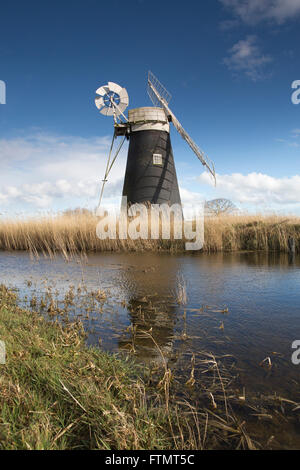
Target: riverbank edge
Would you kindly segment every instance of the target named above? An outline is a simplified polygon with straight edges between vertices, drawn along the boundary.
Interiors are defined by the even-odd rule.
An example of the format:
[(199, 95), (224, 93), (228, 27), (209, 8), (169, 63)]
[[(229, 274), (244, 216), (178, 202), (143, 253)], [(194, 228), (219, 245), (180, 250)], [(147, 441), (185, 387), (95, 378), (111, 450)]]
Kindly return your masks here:
[(58, 323), (50, 323), (38, 314), (18, 307), (16, 301), (16, 295), (4, 286), (0, 286), (0, 339), (6, 343), (6, 364), (0, 364), (0, 450), (24, 449), (47, 450), (78, 449), (112, 449), (116, 450), (167, 449), (175, 448), (172, 434), (171, 415), (161, 406), (152, 407), (148, 398), (142, 372), (133, 362), (99, 350), (84, 346), (82, 325), (78, 323), (69, 324), (63, 327)]

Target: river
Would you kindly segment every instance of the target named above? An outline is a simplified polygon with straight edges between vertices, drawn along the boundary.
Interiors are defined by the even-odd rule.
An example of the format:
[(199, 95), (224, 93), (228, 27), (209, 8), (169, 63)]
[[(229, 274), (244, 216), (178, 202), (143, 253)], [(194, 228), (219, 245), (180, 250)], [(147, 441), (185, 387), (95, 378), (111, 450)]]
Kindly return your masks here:
[[(131, 351), (139, 361), (159, 364), (166, 360), (184, 382), (189, 378), (192, 356), (196, 367), (195, 380), (201, 382), (201, 354), (206, 351), (217, 357), (224, 357), (228, 367), (237, 370), (239, 387), (246, 395), (259, 396), (277, 395), (296, 402), (300, 402), (300, 366), (292, 363), (292, 343), (300, 338), (300, 256), (292, 258), (284, 254), (267, 253), (171, 254), (102, 253), (67, 262), (62, 257), (33, 259), (28, 253), (2, 252), (0, 256), (0, 282), (17, 290), (21, 304), (27, 306), (31, 303), (37, 309), (46, 292), (52, 296), (57, 306), (63, 306), (72, 293), (68, 316), (81, 319), (88, 334), (86, 342), (90, 345), (99, 345), (107, 351)], [(288, 435), (281, 441), (283, 448), (300, 448), (299, 420), (288, 425), (285, 431)], [(265, 440), (272, 431), (272, 425), (262, 423), (266, 431)], [(98, 290), (107, 294), (105, 299), (98, 298)], [(197, 375), (197, 363), (200, 371)]]

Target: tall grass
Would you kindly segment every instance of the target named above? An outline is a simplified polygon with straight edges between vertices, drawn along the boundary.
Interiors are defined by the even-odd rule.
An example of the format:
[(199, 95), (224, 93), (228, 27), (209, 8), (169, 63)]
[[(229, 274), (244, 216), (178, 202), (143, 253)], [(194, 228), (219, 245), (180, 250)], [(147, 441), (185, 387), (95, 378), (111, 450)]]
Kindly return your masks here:
[[(132, 240), (128, 238), (124, 240), (119, 238), (102, 240), (97, 237), (96, 230), (99, 219), (91, 213), (82, 213), (78, 212), (40, 218), (5, 220), (0, 221), (0, 250), (26, 250), (35, 254), (42, 253), (46, 255), (52, 255), (56, 252), (60, 252), (66, 257), (73, 254), (90, 252), (113, 251), (161, 251), (182, 252), (185, 248), (185, 240), (166, 240), (161, 237), (157, 240), (145, 239)], [(254, 250), (275, 251), (288, 252), (288, 240), (291, 236), (295, 241), (296, 251), (300, 252), (300, 218), (293, 217), (253, 215), (206, 217), (204, 230), (205, 238), (203, 252)]]
[(288, 252), (289, 248), (288, 241), (290, 237), (294, 239), (297, 252), (300, 252), (300, 218), (289, 216), (288, 217), (273, 215), (229, 215), (223, 216), (206, 218), (205, 225), (205, 238), (204, 251), (210, 252), (227, 251), (239, 251), (243, 250), (256, 251), (269, 251)]

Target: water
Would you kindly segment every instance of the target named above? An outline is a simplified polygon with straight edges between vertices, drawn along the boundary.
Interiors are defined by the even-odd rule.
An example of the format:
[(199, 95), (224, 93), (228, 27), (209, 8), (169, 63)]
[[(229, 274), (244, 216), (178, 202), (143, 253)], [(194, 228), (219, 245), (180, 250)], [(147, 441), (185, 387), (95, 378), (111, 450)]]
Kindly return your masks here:
[[(254, 397), (276, 395), (300, 403), (299, 375), (300, 366), (293, 365), (291, 360), (293, 340), (300, 340), (300, 257), (290, 258), (285, 254), (235, 253), (207, 255), (133, 254), (96, 254), (84, 259), (66, 263), (62, 258), (32, 260), (27, 253), (0, 253), (0, 282), (17, 289), (25, 306), (33, 295), (39, 300), (49, 288), (59, 305), (63, 305), (64, 297), (71, 284), (75, 293), (75, 303), (70, 310), (71, 317), (80, 316), (88, 332), (87, 342), (91, 345), (101, 345), (106, 351), (133, 351), (139, 361), (163, 363), (162, 355), (183, 383), (188, 379), (191, 368), (191, 357), (195, 354), (196, 382), (201, 380), (200, 367), (202, 351), (208, 351), (217, 356), (222, 356), (230, 369), (234, 367), (239, 389)], [(282, 424), (286, 437), (276, 437), (284, 448), (300, 448), (299, 410), (291, 411), (293, 421)], [(186, 285), (187, 304), (181, 306), (177, 301), (179, 284)], [(106, 301), (97, 301), (89, 292), (103, 289), (108, 293)], [(266, 440), (271, 432), (277, 432), (267, 423), (259, 423), (265, 431), (259, 432)], [(270, 357), (272, 367), (268, 367), (268, 362)], [(153, 338), (144, 332), (150, 331)]]

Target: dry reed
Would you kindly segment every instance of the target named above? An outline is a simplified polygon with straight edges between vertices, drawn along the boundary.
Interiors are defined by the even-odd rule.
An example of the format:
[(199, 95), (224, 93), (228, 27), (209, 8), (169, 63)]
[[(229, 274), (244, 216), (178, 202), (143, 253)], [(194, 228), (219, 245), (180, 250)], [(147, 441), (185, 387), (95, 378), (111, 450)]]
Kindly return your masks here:
[[(67, 258), (72, 254), (109, 251), (156, 251), (183, 252), (185, 248), (185, 240), (163, 239), (160, 235), (159, 239), (120, 239), (117, 232), (117, 239), (98, 239), (96, 229), (99, 219), (91, 213), (74, 212), (36, 219), (8, 219), (0, 221), (0, 250), (26, 250), (36, 255), (40, 253), (51, 257), (57, 252), (61, 253)], [(205, 238), (203, 252), (236, 251), (254, 251), (258, 250), (288, 252), (288, 241), (291, 236), (295, 241), (296, 252), (300, 252), (300, 219), (292, 216), (286, 217), (274, 215), (270, 216), (258, 215), (233, 215), (229, 216), (206, 217), (204, 230)]]

